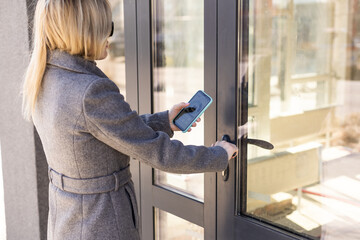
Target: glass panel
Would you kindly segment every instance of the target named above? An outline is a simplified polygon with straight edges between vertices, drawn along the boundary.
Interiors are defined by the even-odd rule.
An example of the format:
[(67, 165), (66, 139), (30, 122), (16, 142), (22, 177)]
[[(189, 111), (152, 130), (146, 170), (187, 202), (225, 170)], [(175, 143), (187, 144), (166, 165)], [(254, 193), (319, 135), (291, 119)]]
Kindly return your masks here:
[(125, 74), (125, 49), (124, 26), (124, 5), (123, 0), (109, 0), (112, 8), (112, 16), (114, 24), (114, 31), (113, 36), (109, 38), (109, 44), (108, 55), (106, 59), (97, 62), (98, 67), (118, 86), (121, 94), (126, 98), (125, 81), (126, 83)]
[(155, 209), (155, 239), (158, 240), (204, 240), (204, 229), (201, 227), (185, 220), (169, 213), (159, 209)]
[[(204, 88), (204, 38), (203, 34), (204, 22), (204, 4), (203, 0), (186, 0), (182, 1), (172, 0), (153, 0), (153, 19), (154, 23), (153, 30), (153, 46), (154, 50), (153, 61), (153, 88), (154, 110), (156, 112), (170, 109), (173, 105), (183, 101), (189, 101), (192, 96), (199, 90)], [(159, 185), (183, 192), (201, 200), (203, 197), (203, 184), (204, 178), (203, 174), (170, 174), (155, 170), (155, 183)], [(185, 144), (204, 145), (204, 130), (203, 121), (189, 133), (176, 132), (174, 138), (180, 140)]]
[(245, 213), (278, 226), (316, 238), (327, 239), (360, 239), (360, 231), (358, 227), (360, 216), (360, 74), (360, 1), (306, 0), (282, 0), (264, 1), (249, 1), (249, 51), (247, 64), (240, 64), (240, 68), (247, 65), (248, 87), (243, 92), (248, 90), (248, 122), (239, 127), (239, 133), (246, 131), (248, 137), (269, 141), (276, 147), (271, 152), (252, 145), (247, 147), (247, 200)]

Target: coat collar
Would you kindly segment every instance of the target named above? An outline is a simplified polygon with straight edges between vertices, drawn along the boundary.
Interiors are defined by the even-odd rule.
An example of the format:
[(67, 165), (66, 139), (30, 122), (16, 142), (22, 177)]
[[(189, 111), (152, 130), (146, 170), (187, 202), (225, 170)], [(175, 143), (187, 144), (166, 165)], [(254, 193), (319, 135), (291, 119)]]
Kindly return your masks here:
[(97, 64), (93, 61), (87, 60), (80, 56), (76, 55), (72, 55), (64, 51), (58, 50), (59, 49), (56, 50), (48, 51), (47, 58), (47, 64), (50, 65), (54, 66), (67, 70), (79, 73), (91, 74), (95, 74), (101, 77), (108, 77), (95, 65)]

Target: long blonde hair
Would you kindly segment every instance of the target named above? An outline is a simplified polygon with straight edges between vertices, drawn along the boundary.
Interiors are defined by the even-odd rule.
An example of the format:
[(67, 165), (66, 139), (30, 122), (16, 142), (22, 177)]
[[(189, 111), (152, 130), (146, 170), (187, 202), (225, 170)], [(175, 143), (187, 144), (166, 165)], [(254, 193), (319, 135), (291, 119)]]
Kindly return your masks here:
[(111, 8), (108, 0), (39, 0), (36, 7), (34, 19), (34, 32), (33, 49), (30, 62), (26, 73), (22, 91), (23, 97), (23, 114), (26, 120), (30, 120), (36, 104), (37, 97), (41, 88), (42, 80), (46, 68), (47, 52), (52, 50), (59, 49), (73, 55), (79, 55), (88, 60), (95, 60), (100, 57), (105, 46), (107, 38), (111, 30), (111, 20), (112, 22)]

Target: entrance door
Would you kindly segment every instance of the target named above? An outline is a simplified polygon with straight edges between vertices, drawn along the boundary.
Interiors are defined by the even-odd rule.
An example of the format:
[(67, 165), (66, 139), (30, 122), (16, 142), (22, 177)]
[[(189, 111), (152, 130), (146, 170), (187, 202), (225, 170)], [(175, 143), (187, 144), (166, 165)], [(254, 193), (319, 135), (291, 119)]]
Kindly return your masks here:
[[(218, 137), (227, 133), (240, 149), (240, 157), (229, 164), (228, 178), (222, 179), (219, 173), (217, 184), (217, 239), (358, 239), (360, 235), (358, 224), (360, 213), (359, 194), (360, 178), (359, 131), (360, 119), (358, 90), (360, 86), (358, 74), (359, 64), (359, 1), (280, 0), (274, 1), (224, 1), (218, 5), (218, 110)], [(229, 29), (224, 36), (219, 29)], [(275, 147), (271, 150), (265, 149), (270, 147), (269, 142)]]
[(128, 45), (137, 53), (137, 59), (132, 59), (131, 75), (135, 77), (127, 85), (133, 95), (127, 94), (141, 114), (164, 110), (181, 101), (187, 101), (199, 89), (205, 90), (215, 100), (202, 119), (202, 123), (190, 133), (178, 133), (174, 136), (186, 144), (204, 144), (208, 146), (226, 135), (239, 146), (239, 158), (230, 161), (228, 170), (222, 173), (181, 175), (161, 172), (144, 165), (132, 164), (140, 179), (136, 184), (142, 219), (142, 239), (219, 239), (357, 239), (360, 235), (357, 225), (360, 218), (360, 176), (359, 159), (360, 143), (359, 54), (359, 0), (344, 1), (324, 0), (183, 0), (137, 0), (124, 3), (136, 10), (136, 26), (125, 24), (125, 31), (136, 35)]

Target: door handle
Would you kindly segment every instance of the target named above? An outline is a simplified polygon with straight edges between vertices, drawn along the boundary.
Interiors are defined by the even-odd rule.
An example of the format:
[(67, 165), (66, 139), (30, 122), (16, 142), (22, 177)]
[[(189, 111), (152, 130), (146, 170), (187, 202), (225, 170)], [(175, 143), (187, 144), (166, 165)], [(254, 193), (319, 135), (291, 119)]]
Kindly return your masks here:
[[(265, 149), (270, 150), (274, 149), (274, 147), (271, 143), (264, 140), (256, 139), (251, 139), (247, 138), (243, 140), (245, 140), (247, 144), (251, 144)], [(223, 181), (227, 181), (229, 177), (229, 171), (230, 173), (229, 164), (226, 169), (222, 172), (222, 175)], [(237, 144), (233, 141), (231, 141), (231, 139), (229, 135), (223, 135), (222, 140), (233, 144)]]
[(232, 142), (229, 135), (223, 135), (222, 140), (223, 141), (224, 141), (234, 144), (235, 143), (233, 140)]
[(247, 144), (257, 145), (256, 146), (269, 150), (275, 149), (274, 148), (273, 144), (271, 144), (271, 143), (264, 140), (256, 139), (251, 139), (247, 138), (246, 141)]

